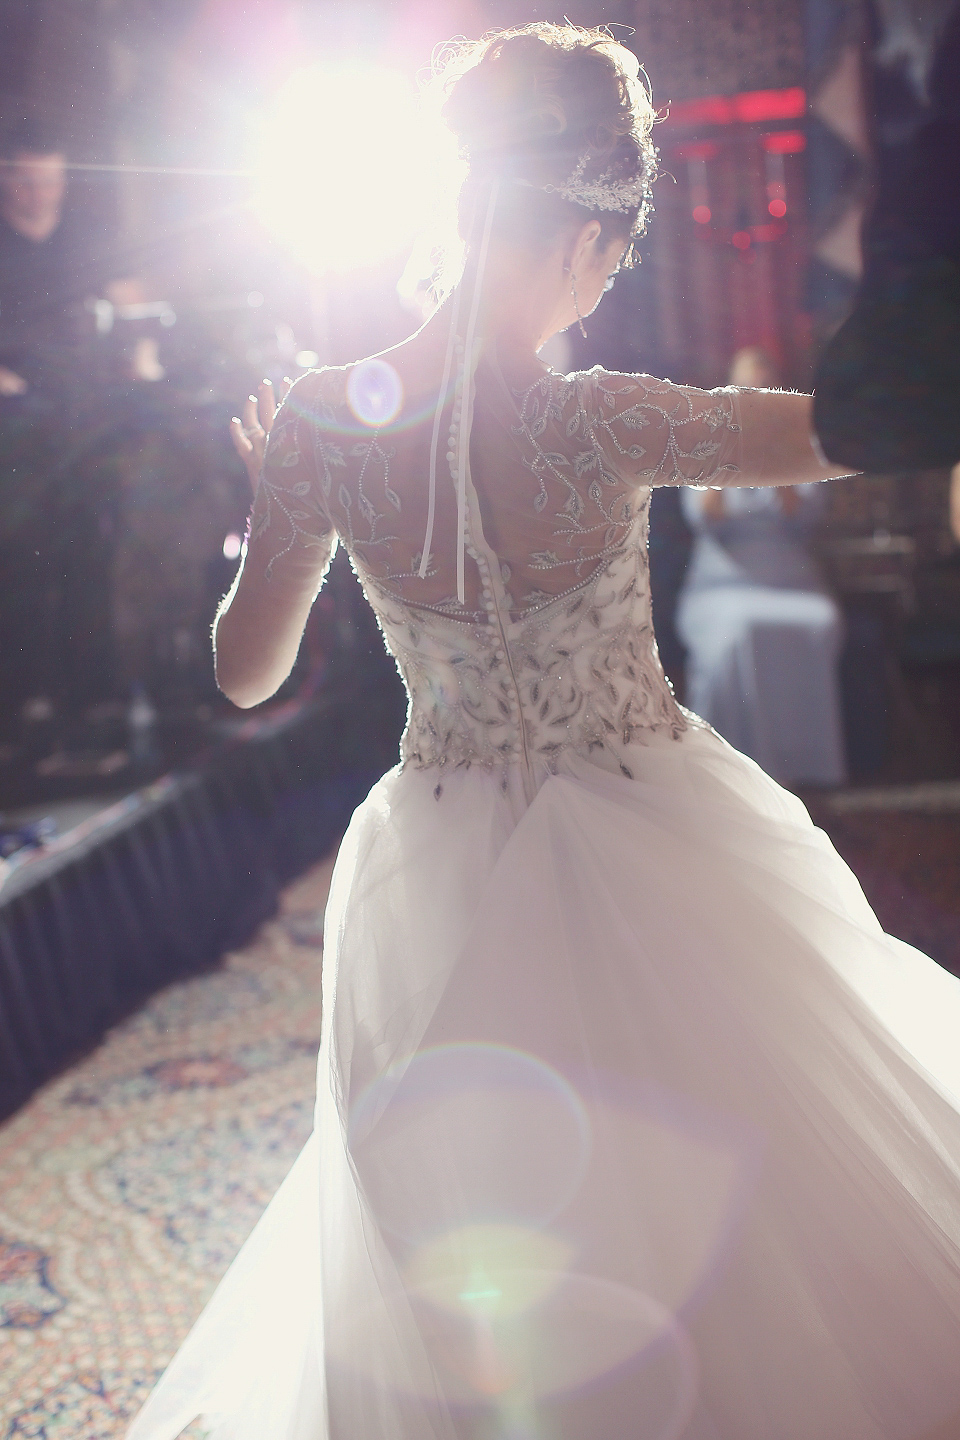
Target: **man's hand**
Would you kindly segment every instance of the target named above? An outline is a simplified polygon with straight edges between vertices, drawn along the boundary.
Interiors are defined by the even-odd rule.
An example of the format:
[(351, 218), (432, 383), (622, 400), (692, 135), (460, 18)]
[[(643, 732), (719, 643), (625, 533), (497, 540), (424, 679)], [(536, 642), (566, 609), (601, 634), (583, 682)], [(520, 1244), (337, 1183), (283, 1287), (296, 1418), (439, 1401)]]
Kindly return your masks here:
[(724, 519), (726, 514), (726, 502), (723, 490), (716, 488), (708, 488), (703, 492), (702, 509), (703, 518), (709, 521), (719, 521)]
[(4, 366), (0, 365), (0, 397), (12, 397), (23, 395), (28, 389), (27, 383), (20, 375)]
[(955, 539), (960, 545), (960, 463), (952, 468), (949, 495), (949, 512), (950, 526)]

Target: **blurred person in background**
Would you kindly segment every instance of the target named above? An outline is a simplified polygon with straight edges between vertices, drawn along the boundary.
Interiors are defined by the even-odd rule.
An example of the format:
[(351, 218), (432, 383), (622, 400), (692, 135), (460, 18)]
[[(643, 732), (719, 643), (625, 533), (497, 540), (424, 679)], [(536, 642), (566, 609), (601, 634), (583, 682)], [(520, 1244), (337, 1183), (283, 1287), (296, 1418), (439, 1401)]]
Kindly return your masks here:
[[(84, 330), (92, 328), (86, 302), (100, 298), (119, 306), (137, 304), (146, 298), (142, 283), (132, 274), (108, 235), (77, 207), (68, 204), (68, 165), (64, 147), (35, 123), (21, 122), (0, 145), (0, 396), (9, 397), (60, 387), (68, 378), (65, 373)], [(146, 380), (160, 379), (155, 338), (139, 336), (131, 358), (131, 378)]]
[(866, 51), (874, 126), (874, 195), (861, 235), (863, 273), (851, 312), (820, 354), (815, 374), (815, 427), (824, 453), (870, 474), (952, 467), (960, 463), (960, 86), (960, 0), (941, 0), (933, 5), (883, 3), (873, 8), (874, 35)]
[(66, 158), (58, 144), (42, 139), (35, 127), (22, 126), (7, 139), (0, 152), (0, 396), (11, 397), (25, 394), (30, 387), (25, 373), (32, 369), (29, 353), (38, 339), (53, 325), (61, 330), (65, 322), (62, 313), (72, 277), (81, 268), (89, 268), (92, 256), (86, 255), (86, 264), (78, 268), (78, 260), (85, 249), (74, 225), (62, 223), (66, 188)]
[[(816, 481), (806, 485), (765, 488), (682, 490), (680, 503), (696, 537), (678, 605), (677, 626), (687, 652), (686, 701), (732, 744), (784, 784), (838, 785), (846, 776), (838, 672), (843, 633), (842, 618), (806, 542), (825, 505), (826, 493)], [(737, 352), (731, 365), (730, 384), (758, 389), (777, 388), (778, 376), (773, 361), (762, 349), (751, 347)]]
[(110, 231), (70, 195), (66, 149), (40, 123), (23, 120), (7, 133), (0, 144), (0, 612), (4, 641), (0, 658), (0, 733), (16, 740), (29, 716), (78, 711), (109, 693), (112, 649), (111, 594), (119, 479), (113, 434), (123, 419), (121, 396), (132, 382), (162, 379), (155, 338), (135, 324), (125, 353), (105, 333), (117, 307), (140, 305), (146, 292)]

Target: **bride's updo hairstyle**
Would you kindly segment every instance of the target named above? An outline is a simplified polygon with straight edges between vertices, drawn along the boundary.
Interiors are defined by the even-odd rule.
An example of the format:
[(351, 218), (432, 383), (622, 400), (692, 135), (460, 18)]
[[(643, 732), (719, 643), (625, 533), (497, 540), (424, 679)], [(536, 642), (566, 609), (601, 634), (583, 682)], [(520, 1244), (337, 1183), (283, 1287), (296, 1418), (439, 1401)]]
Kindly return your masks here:
[[(635, 56), (603, 30), (541, 22), (492, 33), (480, 41), (444, 51), (437, 62), (437, 78), (445, 96), (440, 114), (457, 139), (468, 169), (459, 197), (459, 235), (468, 245), (475, 243), (483, 225), (493, 184), (498, 182), (492, 234), (506, 242), (540, 250), (552, 247), (593, 218), (601, 223), (601, 247), (619, 236), (626, 243), (644, 232), (651, 209), (651, 187), (656, 171), (656, 151), (651, 138), (655, 114)], [(599, 180), (634, 187), (627, 211), (593, 208), (558, 195), (576, 171), (585, 188)]]

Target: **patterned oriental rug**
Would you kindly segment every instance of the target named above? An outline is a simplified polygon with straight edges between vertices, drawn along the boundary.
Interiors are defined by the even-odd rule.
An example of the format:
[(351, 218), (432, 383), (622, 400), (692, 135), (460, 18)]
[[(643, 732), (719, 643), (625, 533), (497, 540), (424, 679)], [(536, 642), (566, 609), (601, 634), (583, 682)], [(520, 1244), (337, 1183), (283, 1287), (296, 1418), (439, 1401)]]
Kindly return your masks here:
[(13, 1440), (118, 1440), (273, 1194), (311, 1130), (318, 1040), (322, 918), (333, 860), (315, 868), (286, 891), (279, 913), (242, 952), (228, 956), (219, 970), (168, 988), (114, 1031), (89, 1057), (46, 1087), (0, 1130), (0, 1438)]

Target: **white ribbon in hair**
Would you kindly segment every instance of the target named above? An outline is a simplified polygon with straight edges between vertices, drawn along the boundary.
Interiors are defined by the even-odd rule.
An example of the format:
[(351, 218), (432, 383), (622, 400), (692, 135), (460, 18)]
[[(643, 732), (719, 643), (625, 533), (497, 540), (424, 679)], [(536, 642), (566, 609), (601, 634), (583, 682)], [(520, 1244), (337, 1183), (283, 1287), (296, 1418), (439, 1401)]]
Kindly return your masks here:
[[(473, 383), (478, 356), (476, 352), (476, 335), (484, 274), (488, 255), (499, 182), (494, 182), (489, 198), (473, 284), (473, 291), (464, 342), (464, 355), (458, 384), (455, 388), (453, 422), (450, 430), (458, 438), (451, 469), (456, 488), (457, 507), (456, 566), (458, 603), (465, 605), (465, 561), (467, 496), (466, 482), (473, 415)], [(462, 282), (456, 289), (451, 310), (450, 331), (431, 438), (427, 522), (418, 574), (421, 579), (426, 576), (433, 536), (436, 504), (437, 460), (443, 409), (450, 384), (457, 345), (462, 288)]]

